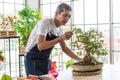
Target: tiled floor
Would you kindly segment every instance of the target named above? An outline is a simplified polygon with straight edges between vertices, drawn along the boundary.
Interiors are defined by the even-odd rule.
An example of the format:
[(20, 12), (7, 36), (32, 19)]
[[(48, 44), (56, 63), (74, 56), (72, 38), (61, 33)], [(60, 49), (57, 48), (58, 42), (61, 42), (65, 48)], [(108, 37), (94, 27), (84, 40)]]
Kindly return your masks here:
[(67, 69), (69, 70), (59, 72), (58, 80), (120, 80), (120, 65), (112, 65), (104, 64), (102, 73), (100, 75), (90, 76), (72, 76), (72, 74), (71, 69)]

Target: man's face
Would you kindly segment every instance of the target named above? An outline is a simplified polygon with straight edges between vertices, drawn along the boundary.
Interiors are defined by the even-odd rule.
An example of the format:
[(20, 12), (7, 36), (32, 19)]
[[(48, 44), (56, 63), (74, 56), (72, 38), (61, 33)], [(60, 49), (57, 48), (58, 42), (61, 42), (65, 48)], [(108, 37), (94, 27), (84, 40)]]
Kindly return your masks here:
[(67, 23), (71, 16), (71, 11), (65, 10), (64, 11), (60, 13), (56, 13), (56, 16), (55, 16), (59, 23), (59, 25), (65, 25)]

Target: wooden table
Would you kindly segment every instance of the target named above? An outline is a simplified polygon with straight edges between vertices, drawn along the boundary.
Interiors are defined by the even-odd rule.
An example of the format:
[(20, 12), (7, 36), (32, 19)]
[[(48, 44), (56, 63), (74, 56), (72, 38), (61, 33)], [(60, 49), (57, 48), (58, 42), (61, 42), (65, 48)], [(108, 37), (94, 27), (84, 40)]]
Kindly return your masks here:
[(60, 71), (59, 73), (58, 80), (120, 80), (120, 65), (112, 65), (104, 64), (103, 69), (101, 74), (92, 76), (73, 76), (71, 71), (73, 70), (69, 69), (68, 69), (64, 71)]

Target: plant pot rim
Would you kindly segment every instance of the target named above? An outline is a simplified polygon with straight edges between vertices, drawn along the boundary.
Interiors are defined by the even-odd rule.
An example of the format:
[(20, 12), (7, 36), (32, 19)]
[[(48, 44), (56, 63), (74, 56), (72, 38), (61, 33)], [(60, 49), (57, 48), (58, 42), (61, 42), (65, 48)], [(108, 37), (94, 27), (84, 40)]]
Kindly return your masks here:
[(73, 70), (78, 71), (93, 71), (102, 69), (103, 65), (103, 63), (102, 62), (98, 62), (98, 64), (94, 65), (75, 65), (79, 62), (75, 63), (72, 65)]

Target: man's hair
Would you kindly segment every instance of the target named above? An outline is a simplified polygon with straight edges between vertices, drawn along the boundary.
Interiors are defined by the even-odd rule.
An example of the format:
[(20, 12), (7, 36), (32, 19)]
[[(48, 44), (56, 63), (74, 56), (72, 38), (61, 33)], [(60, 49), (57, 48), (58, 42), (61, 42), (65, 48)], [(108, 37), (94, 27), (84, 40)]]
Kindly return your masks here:
[(72, 11), (72, 10), (71, 6), (65, 3), (60, 3), (62, 4), (59, 4), (56, 10), (56, 12), (60, 13), (64, 11), (65, 10)]

